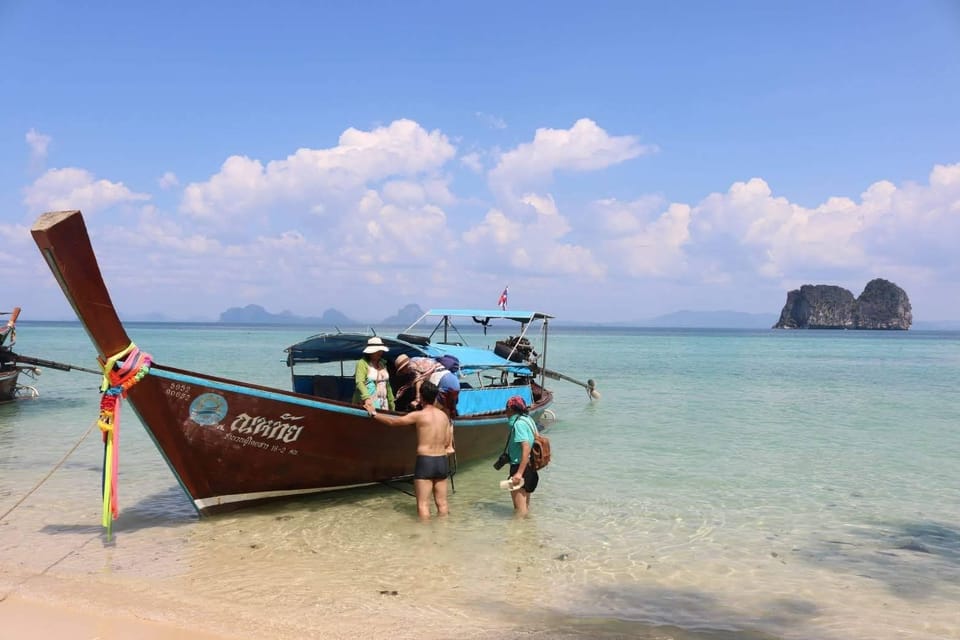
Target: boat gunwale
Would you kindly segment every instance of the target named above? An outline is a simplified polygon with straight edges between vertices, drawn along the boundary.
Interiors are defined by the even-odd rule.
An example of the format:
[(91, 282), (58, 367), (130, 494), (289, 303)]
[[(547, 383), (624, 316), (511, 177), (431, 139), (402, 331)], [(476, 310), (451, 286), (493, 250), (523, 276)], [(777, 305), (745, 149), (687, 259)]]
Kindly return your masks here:
[[(160, 378), (176, 381), (204, 385), (226, 391), (248, 395), (258, 395), (281, 402), (288, 402), (313, 409), (365, 417), (369, 414), (364, 408), (352, 402), (300, 393), (281, 388), (268, 386), (155, 363), (151, 367), (150, 374)], [(454, 425), (486, 424), (490, 420), (502, 422), (505, 415), (504, 409), (487, 413), (458, 416), (454, 418)], [(544, 400), (534, 402), (530, 411), (535, 413), (545, 409), (552, 403), (552, 392), (548, 389), (541, 387), (539, 392)], [(381, 411), (388, 415), (403, 415), (406, 413), (386, 409)], [(518, 389), (528, 385), (512, 385)], [(156, 372), (166, 372), (173, 375), (166, 375)], [(511, 388), (508, 385), (497, 389)]]

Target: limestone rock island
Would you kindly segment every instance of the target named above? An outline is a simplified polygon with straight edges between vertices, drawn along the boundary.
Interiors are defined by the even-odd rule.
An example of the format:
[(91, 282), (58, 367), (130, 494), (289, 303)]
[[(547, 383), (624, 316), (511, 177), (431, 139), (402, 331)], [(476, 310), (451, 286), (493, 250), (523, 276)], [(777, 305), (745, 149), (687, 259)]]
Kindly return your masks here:
[(876, 330), (908, 330), (912, 323), (912, 309), (906, 292), (894, 283), (878, 278), (869, 282), (859, 297), (855, 299), (851, 292), (841, 287), (832, 285), (803, 285), (800, 289), (789, 291), (778, 321), (773, 328), (778, 329), (853, 329)]

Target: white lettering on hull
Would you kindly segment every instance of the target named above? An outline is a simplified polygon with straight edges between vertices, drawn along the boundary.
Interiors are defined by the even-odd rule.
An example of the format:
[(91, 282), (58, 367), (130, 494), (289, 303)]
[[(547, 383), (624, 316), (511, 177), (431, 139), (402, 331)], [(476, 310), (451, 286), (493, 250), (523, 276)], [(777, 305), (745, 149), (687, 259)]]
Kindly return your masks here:
[(243, 412), (237, 416), (230, 425), (230, 431), (260, 439), (281, 441), (288, 444), (297, 441), (303, 430), (303, 425), (292, 424), (293, 421), (301, 420), (304, 416), (295, 416), (288, 413), (283, 414), (279, 419), (272, 419), (261, 416), (251, 416)]
[[(224, 422), (229, 412), (228, 402), (225, 397), (217, 393), (207, 392), (195, 397), (189, 406), (189, 415), (191, 420), (204, 427), (210, 427), (224, 433), (225, 438), (244, 447), (251, 447), (275, 453), (298, 455), (297, 449), (286, 446), (297, 441), (302, 433), (304, 425), (294, 423), (303, 420), (304, 416), (284, 413), (277, 419), (241, 413), (232, 420), (228, 431)], [(191, 392), (190, 386), (175, 382), (164, 392), (170, 397), (176, 400), (186, 400)]]

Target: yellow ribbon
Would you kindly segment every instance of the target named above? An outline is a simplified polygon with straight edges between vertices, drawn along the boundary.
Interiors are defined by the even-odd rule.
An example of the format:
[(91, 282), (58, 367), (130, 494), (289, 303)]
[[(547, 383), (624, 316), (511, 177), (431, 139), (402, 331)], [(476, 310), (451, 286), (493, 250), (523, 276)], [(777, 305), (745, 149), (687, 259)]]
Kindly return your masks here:
[(107, 529), (106, 537), (109, 542), (112, 534), (112, 513), (111, 502), (114, 489), (113, 484), (113, 438), (107, 438), (105, 442), (104, 457), (103, 485), (102, 504), (102, 526)]
[[(116, 490), (116, 469), (115, 450), (117, 433), (115, 429), (119, 416), (120, 403), (128, 387), (124, 387), (115, 397), (115, 401), (112, 410), (104, 411), (103, 400), (101, 404), (101, 414), (98, 423), (103, 432), (104, 440), (104, 458), (102, 508), (102, 523), (106, 530), (106, 537), (109, 542), (112, 536), (112, 521), (115, 516), (113, 508), (113, 502)], [(100, 390), (102, 394), (112, 387), (110, 376), (119, 361), (123, 359), (136, 349), (135, 343), (131, 342), (129, 346), (118, 353), (108, 358), (103, 365), (103, 377)], [(133, 384), (145, 375), (147, 371), (138, 371), (137, 376), (129, 386)]]
[(111, 386), (109, 378), (109, 372), (112, 371), (118, 361), (121, 360), (137, 347), (132, 341), (130, 345), (120, 352), (108, 358), (103, 366), (103, 372), (104, 372), (100, 390), (102, 392), (106, 391)]

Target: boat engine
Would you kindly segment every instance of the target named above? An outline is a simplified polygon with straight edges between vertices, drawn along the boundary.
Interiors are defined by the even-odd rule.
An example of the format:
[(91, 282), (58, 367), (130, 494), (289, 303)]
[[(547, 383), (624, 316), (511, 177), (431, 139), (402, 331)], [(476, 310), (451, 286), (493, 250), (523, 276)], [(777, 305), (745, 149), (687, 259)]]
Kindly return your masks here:
[(535, 362), (538, 356), (529, 340), (525, 337), (517, 337), (511, 336), (505, 339), (496, 341), (494, 350), (495, 354), (499, 356), (515, 362)]

